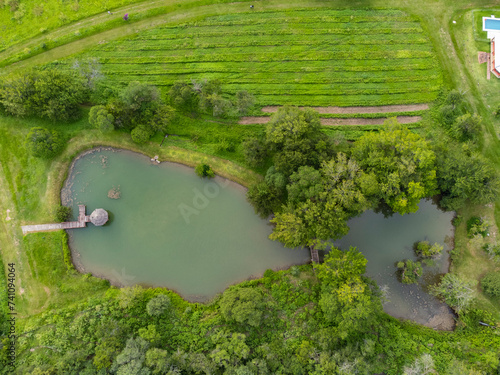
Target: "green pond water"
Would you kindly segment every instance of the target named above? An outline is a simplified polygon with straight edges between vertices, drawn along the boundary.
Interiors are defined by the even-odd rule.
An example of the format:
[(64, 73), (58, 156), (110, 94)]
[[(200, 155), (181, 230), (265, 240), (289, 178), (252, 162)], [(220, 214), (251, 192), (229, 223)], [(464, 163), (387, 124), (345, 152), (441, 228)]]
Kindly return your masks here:
[[(392, 316), (408, 319), (436, 328), (449, 328), (453, 323), (453, 317), (448, 307), (426, 292), (429, 285), (434, 284), (439, 280), (439, 276), (447, 272), (449, 264), (449, 254), (453, 241), (452, 212), (444, 212), (440, 210), (429, 200), (422, 200), (419, 205), (419, 210), (415, 213), (403, 216), (398, 214), (385, 218), (383, 214), (367, 211), (358, 217), (351, 219), (348, 223), (350, 230), (346, 236), (335, 242), (338, 247), (345, 250), (352, 246), (356, 247), (364, 254), (368, 261), (366, 274), (375, 280), (379, 286), (388, 290), (388, 297), (389, 301), (384, 304), (384, 310)], [(397, 278), (395, 262), (406, 259), (417, 260), (413, 248), (414, 242), (428, 240), (431, 244), (437, 242), (444, 246), (443, 254), (430, 265), (423, 265), (424, 273), (418, 284), (409, 285), (400, 283)]]
[[(104, 208), (110, 213), (110, 222), (102, 227), (96, 227), (89, 223), (87, 228), (68, 230), (74, 262), (80, 270), (108, 279), (114, 284), (127, 286), (137, 284), (168, 287), (190, 301), (204, 301), (214, 296), (230, 285), (252, 277), (260, 277), (266, 269), (287, 268), (293, 264), (306, 263), (309, 259), (308, 251), (301, 249), (286, 249), (280, 244), (267, 239), (272, 230), (267, 222), (259, 218), (245, 198), (246, 188), (220, 177), (210, 180), (199, 178), (191, 168), (173, 163), (162, 163), (158, 165), (143, 155), (130, 152), (106, 149), (93, 151), (78, 158), (75, 162), (62, 192), (63, 202), (72, 207), (75, 221), (78, 211), (77, 204), (86, 204), (88, 216), (95, 208)], [(121, 194), (119, 199), (108, 198), (108, 192), (113, 188)]]

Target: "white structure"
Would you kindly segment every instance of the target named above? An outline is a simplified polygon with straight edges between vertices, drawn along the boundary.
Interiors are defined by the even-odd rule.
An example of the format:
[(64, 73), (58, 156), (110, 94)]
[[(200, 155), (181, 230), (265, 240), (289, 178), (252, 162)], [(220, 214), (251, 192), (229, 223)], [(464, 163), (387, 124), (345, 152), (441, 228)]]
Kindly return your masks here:
[(491, 17), (483, 17), (483, 31), (487, 31), (487, 38), (491, 40), (491, 50), (490, 55), (491, 63), (489, 68), (494, 75), (498, 78), (500, 78), (500, 57), (498, 61), (496, 59), (496, 55), (500, 56), (500, 24), (500, 18), (496, 18), (492, 15)]

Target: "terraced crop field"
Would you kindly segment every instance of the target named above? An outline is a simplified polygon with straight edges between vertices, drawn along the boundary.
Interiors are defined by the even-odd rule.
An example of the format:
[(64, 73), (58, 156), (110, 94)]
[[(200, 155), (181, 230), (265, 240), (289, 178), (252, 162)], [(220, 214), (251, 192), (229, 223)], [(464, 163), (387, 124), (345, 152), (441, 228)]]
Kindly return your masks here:
[(147, 82), (165, 88), (178, 80), (221, 79), (225, 93), (231, 93), (244, 89), (255, 95), (258, 105), (347, 106), (368, 106), (425, 103), (433, 101), (442, 82), (438, 60), (434, 56), (433, 47), (417, 19), (399, 10), (322, 10), (305, 10), (252, 12), (211, 17), (198, 22), (151, 29), (132, 38), (101, 44), (77, 58), (97, 57), (102, 64), (104, 75), (121, 85), (133, 80)]

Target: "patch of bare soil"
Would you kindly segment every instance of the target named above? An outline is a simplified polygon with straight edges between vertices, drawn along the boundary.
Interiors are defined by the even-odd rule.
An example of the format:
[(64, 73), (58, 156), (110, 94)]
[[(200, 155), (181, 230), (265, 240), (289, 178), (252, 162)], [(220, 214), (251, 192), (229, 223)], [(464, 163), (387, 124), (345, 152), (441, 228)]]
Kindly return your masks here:
[[(332, 118), (321, 118), (320, 120), (322, 125), (330, 126), (343, 125), (382, 125), (387, 118), (377, 118), (373, 119), (357, 118), (342, 119)], [(238, 123), (242, 125), (257, 124), (266, 124), (270, 119), (270, 117), (261, 116), (263, 117), (254, 116), (256, 117), (242, 117)], [(420, 116), (397, 116), (398, 123), (404, 124), (413, 123), (421, 121), (422, 117)]]
[[(322, 118), (320, 120), (322, 125), (332, 126), (339, 125), (382, 125), (387, 118), (375, 118), (373, 119), (359, 118), (339, 119), (333, 118)], [(404, 124), (413, 123), (421, 121), (422, 117), (420, 116), (397, 116), (397, 119), (400, 124)]]
[[(345, 107), (337, 107), (333, 106), (325, 107), (298, 107), (301, 109), (310, 108), (315, 110), (321, 114), (344, 114), (367, 113), (375, 113), (398, 112), (412, 111), (427, 110), (430, 106), (427, 104), (412, 104), (410, 105), (397, 105), (375, 106), (367, 106)], [(267, 106), (262, 108), (262, 112), (272, 113), (276, 112), (280, 106)]]
[(439, 313), (435, 315), (427, 322), (423, 325), (432, 328), (436, 330), (453, 331), (455, 327), (455, 320), (453, 314), (449, 312), (446, 307), (442, 307)]

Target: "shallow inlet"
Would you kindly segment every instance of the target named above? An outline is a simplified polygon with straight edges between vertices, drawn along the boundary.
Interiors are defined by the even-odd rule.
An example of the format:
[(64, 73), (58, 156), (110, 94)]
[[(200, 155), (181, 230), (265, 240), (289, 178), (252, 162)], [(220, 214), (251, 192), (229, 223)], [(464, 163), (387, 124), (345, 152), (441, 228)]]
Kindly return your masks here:
[[(366, 274), (375, 280), (380, 287), (387, 287), (389, 292), (389, 301), (384, 304), (384, 311), (395, 317), (409, 319), (434, 328), (449, 329), (453, 327), (453, 315), (448, 307), (426, 292), (429, 285), (434, 284), (439, 281), (439, 275), (448, 272), (449, 260), (449, 254), (453, 241), (452, 212), (444, 212), (440, 210), (429, 200), (422, 200), (416, 213), (405, 215), (395, 214), (387, 218), (370, 210), (349, 221), (350, 233), (334, 243), (341, 249), (347, 249), (351, 246), (357, 247), (365, 256), (368, 261)], [(397, 278), (395, 262), (406, 259), (417, 260), (413, 248), (414, 242), (428, 240), (431, 244), (437, 242), (444, 246), (443, 254), (429, 266), (423, 265), (424, 273), (418, 285), (414, 284), (409, 285), (400, 283)]]
[(94, 151), (83, 155), (75, 161), (62, 193), (63, 202), (73, 207), (73, 213), (78, 212), (76, 204), (86, 204), (89, 211), (100, 206), (110, 213), (110, 222), (101, 228), (90, 225), (86, 229), (68, 230), (74, 262), (79, 269), (110, 280), (114, 284), (127, 286), (137, 284), (168, 287), (190, 301), (204, 301), (216, 295), (230, 285), (252, 277), (260, 277), (266, 269), (280, 269), (309, 261), (309, 251), (301, 249), (286, 249), (280, 244), (267, 239), (272, 230), (267, 222), (259, 218), (245, 198), (245, 188), (228, 180), (217, 177), (211, 180), (199, 178), (192, 168), (173, 163), (154, 164), (146, 156), (131, 152), (105, 149)]

